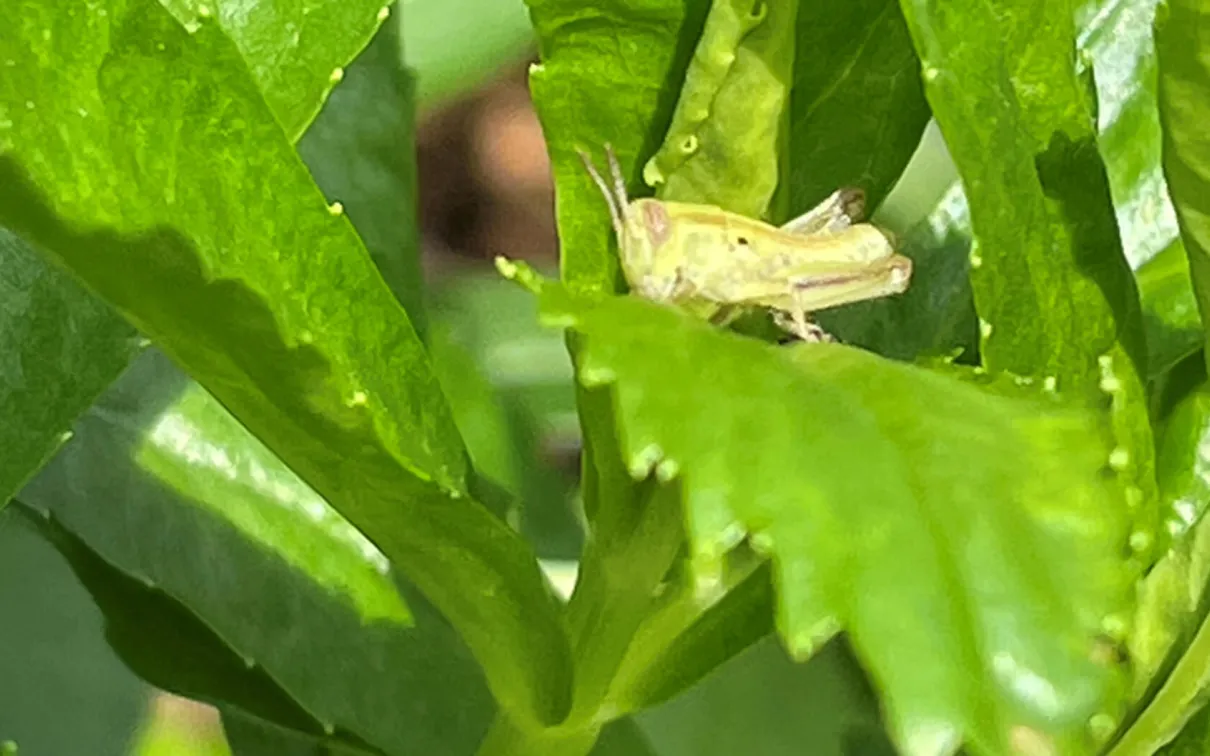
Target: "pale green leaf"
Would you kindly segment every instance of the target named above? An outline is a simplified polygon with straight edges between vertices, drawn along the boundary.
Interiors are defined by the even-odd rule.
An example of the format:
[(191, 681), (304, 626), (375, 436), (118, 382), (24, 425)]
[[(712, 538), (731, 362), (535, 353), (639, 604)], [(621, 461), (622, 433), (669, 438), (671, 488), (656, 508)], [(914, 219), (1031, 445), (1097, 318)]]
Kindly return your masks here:
[(578, 374), (591, 385), (611, 385), (622, 435), (623, 457), (636, 477), (651, 471), (682, 481), (689, 532), (698, 564), (705, 569), (746, 534), (774, 559), (780, 633), (795, 654), (808, 655), (836, 630), (845, 628), (883, 696), (893, 734), (911, 753), (968, 738), (983, 752), (1001, 752), (1019, 727), (1046, 733), (1068, 746), (1082, 738), (1087, 716), (1118, 707), (1111, 675), (1090, 660), (1103, 623), (1123, 624), (1128, 579), (1118, 553), (1125, 539), (1123, 503), (1103, 476), (1109, 450), (1091, 418), (1046, 401), (1001, 398), (945, 376), (832, 344), (782, 349), (723, 333), (673, 311), (628, 297), (594, 303), (568, 298), (552, 285), (542, 294), (544, 316), (579, 333), (586, 346)]

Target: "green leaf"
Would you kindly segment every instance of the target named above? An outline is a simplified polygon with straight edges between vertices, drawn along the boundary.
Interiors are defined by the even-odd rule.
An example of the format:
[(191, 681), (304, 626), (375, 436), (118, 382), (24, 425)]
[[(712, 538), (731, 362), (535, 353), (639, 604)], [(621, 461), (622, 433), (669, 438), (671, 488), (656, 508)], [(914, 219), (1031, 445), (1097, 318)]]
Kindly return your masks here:
[(786, 116), (795, 59), (797, 0), (721, 0), (712, 4), (663, 144), (642, 169), (644, 181), (655, 188), (661, 199), (712, 205), (750, 217), (766, 217), (780, 177), (779, 168), (783, 161), (780, 136)]
[[(1108, 673), (1089, 658), (1101, 627), (1124, 626), (1129, 577), (1118, 555), (1125, 538), (1123, 502), (1102, 475), (1109, 451), (1090, 416), (1045, 401), (1002, 398), (942, 375), (843, 346), (823, 344), (784, 349), (718, 331), (681, 313), (626, 296), (590, 303), (549, 284), (541, 295), (546, 319), (574, 329), (586, 343), (579, 376), (592, 385), (612, 384), (624, 459), (637, 478), (649, 473), (681, 479), (690, 536), (702, 580), (723, 553), (748, 534), (754, 547), (773, 556), (780, 633), (796, 656), (807, 656), (843, 627), (883, 695), (894, 737), (908, 752), (927, 751), (968, 738), (984, 752), (1003, 752), (1022, 727), (1067, 742), (1082, 739), (1086, 718), (1097, 711), (1115, 712), (1118, 701)], [(905, 623), (903, 617), (929, 617), (927, 624)]]
[[(19, 368), (11, 363), (0, 378), (0, 405), (7, 421), (0, 426), (13, 438), (0, 438), (0, 448), (18, 449), (0, 462), (0, 508), (38, 466), (53, 454), (70, 422), (116, 377), (137, 352), (133, 329), (107, 306), (6, 231), (0, 230), (0, 269), (5, 270), (1, 332), (13, 340), (4, 342), (5, 354), (25, 354)], [(319, 108), (332, 86), (331, 71), (345, 63), (365, 42), (377, 22), (367, 3), (298, 3), (287, 12), (309, 19), (294, 29), (300, 33), (316, 19), (334, 13), (357, 22), (323, 29), (323, 44), (297, 45), (290, 39), (260, 37), (269, 5), (255, 4), (250, 15), (235, 17), (233, 3), (225, 2), (220, 9), (225, 25), (246, 43), (240, 50), (262, 76), (261, 85), (286, 87), (266, 93), (270, 105), (283, 123), (297, 121), (299, 132)], [(389, 274), (394, 268), (379, 252), (375, 237), (361, 229), (394, 288), (407, 288)], [(166, 4), (190, 18), (202, 3), (175, 0)], [(364, 77), (360, 64), (349, 73), (357, 85)], [(344, 87), (338, 88), (338, 106), (327, 111), (343, 109)], [(322, 136), (308, 140), (308, 146), (322, 139), (325, 151), (332, 140)], [(361, 210), (356, 202), (349, 210), (360, 224)], [(320, 120), (325, 130), (331, 116)], [(6, 128), (0, 123), (0, 143)], [(318, 8), (321, 12), (311, 19), (311, 12)], [(319, 171), (327, 182), (327, 171)]]
[[(145, 680), (165, 690), (214, 702), (224, 700), (256, 714), (288, 725), (322, 732), (318, 722), (314, 721), (274, 684), (264, 671), (238, 657), (209, 629), (179, 604), (152, 586), (114, 568), (52, 518), (19, 504), (13, 508), (62, 554), (105, 616), (105, 638), (127, 666)], [(222, 698), (210, 697), (217, 691)]]
[(22, 501), (52, 513), (64, 527), (117, 569), (140, 577), (202, 619), (240, 660), (251, 660), (316, 721), (353, 733), (391, 753), (430, 752), (443, 746), (472, 751), (493, 710), (479, 670), (458, 637), (413, 590), (406, 590), (416, 619), (407, 611), (383, 556), (267, 450), (199, 386), (180, 375), (160, 354), (145, 355), (77, 424), (77, 437), (21, 494)]
[(589, 720), (596, 719), (601, 706), (641, 625), (656, 603), (657, 590), (683, 543), (681, 508), (677, 489), (650, 480), (638, 488), (638, 495), (622, 501), (612, 501), (598, 512), (580, 562), (580, 577), (568, 604), (567, 614), (577, 668), (576, 691), (572, 714)]
[(976, 6), (960, 14), (937, 0), (901, 0), (923, 67), (927, 95), (966, 188), (973, 232), (971, 279), (980, 320), (982, 361), (990, 369), (1035, 378), (1079, 398), (1100, 404), (1107, 393), (1112, 399), (1114, 432), (1123, 450), (1115, 459), (1123, 471), (1136, 523), (1136, 537), (1131, 541), (1139, 564), (1147, 564), (1154, 546), (1157, 521), (1153, 445), (1143, 381), (1146, 371), (1141, 314), (1135, 285), (1121, 248), (1106, 171), (1097, 150), (1095, 120), (1089, 108), (1091, 93), (1075, 71), (1075, 29), (1068, 3), (1019, 0), (996, 7)]
[(369, 748), (345, 743), (333, 743), (331, 739), (290, 728), (250, 716), (240, 710), (225, 708), (222, 712), (222, 725), (232, 756), (373, 756), (381, 752)]
[(1176, 739), (1156, 752), (1160, 756), (1200, 756), (1205, 753), (1210, 746), (1210, 709), (1204, 706), (1189, 721)]
[[(796, 664), (771, 640), (758, 644), (719, 669), (706, 680), (675, 699), (635, 717), (661, 756), (724, 756), (749, 752), (763, 756), (798, 756), (806, 751), (819, 756), (879, 756), (894, 753), (880, 727), (876, 701), (843, 643), (831, 643), (806, 664)], [(845, 744), (858, 728), (872, 731), (860, 750), (846, 751)]]
[[(1210, 622), (1206, 620), (1205, 581), (1210, 569), (1207, 559), (1209, 529), (1199, 526), (1194, 547), (1173, 568), (1174, 576), (1164, 576), (1171, 585), (1158, 587), (1153, 607), (1167, 616), (1147, 617), (1155, 622), (1146, 629), (1160, 629), (1164, 634), (1154, 640), (1171, 642), (1184, 649), (1175, 665), (1164, 665), (1154, 679), (1162, 684), (1150, 699), (1146, 708), (1109, 751), (1110, 756), (1150, 756), (1161, 746), (1172, 741), (1204, 704), (1210, 687)], [(1195, 634), (1185, 647), (1191, 613), (1201, 618)], [(1177, 631), (1159, 624), (1165, 619), (1175, 622)], [(1194, 734), (1202, 728), (1194, 724)], [(1158, 642), (1154, 650), (1163, 650)], [(1191, 740), (1196, 741), (1196, 735), (1191, 733)], [(1157, 569), (1167, 563), (1161, 562)]]
[(0, 350), (0, 418), (0, 503), (1, 510), (15, 492), (67, 440), (71, 423), (140, 350), (135, 330), (113, 313), (110, 308), (56, 268), (50, 267), (34, 250), (4, 229), (0, 229)]
[(1161, 501), (1165, 506), (1165, 526), (1173, 545), (1138, 585), (1139, 600), (1133, 630), (1127, 646), (1134, 679), (1132, 697), (1136, 719), (1122, 737), (1123, 747), (1152, 753), (1156, 745), (1174, 735), (1188, 708), (1173, 703), (1182, 697), (1166, 685), (1170, 683), (1181, 685), (1182, 675), (1174, 675), (1174, 670), (1187, 663), (1181, 659), (1207, 614), (1207, 580), (1210, 576), (1210, 520), (1204, 516), (1210, 501), (1210, 487), (1207, 483), (1207, 463), (1200, 453), (1210, 432), (1210, 390), (1202, 373), (1202, 383), (1187, 394), (1167, 413), (1158, 448), (1158, 467)]
[(418, 76), (417, 102), (422, 110), (434, 108), (465, 92), (479, 86), (498, 73), (505, 64), (521, 62), (533, 45), (533, 30), (523, 0), (410, 0), (401, 16), (404, 59)]
[(401, 66), (397, 24), (388, 23), (350, 66), (318, 116), (297, 144), (299, 153), (330, 202), (340, 202), (377, 267), (423, 338), (427, 320), (423, 303), (423, 281), (420, 264), (416, 198), (417, 194), (413, 83), (411, 75)]
[(1085, 19), (1078, 41), (1080, 50), (1091, 62), (1096, 81), (1099, 129), (1098, 144), (1106, 165), (1126, 258), (1135, 270), (1179, 240), (1179, 231), (1163, 173), (1161, 154), (1162, 137), (1157, 96), (1157, 65), (1151, 28), (1156, 10), (1157, 0), (1085, 0), (1076, 20)]
[[(827, 50), (813, 50), (795, 69), (793, 51), (799, 34), (814, 46), (823, 42), (810, 27), (813, 14), (794, 25), (795, 3), (773, 3), (761, 23), (751, 24), (752, 3), (715, 3), (701, 40), (703, 4), (613, 4), (599, 10), (565, 2), (533, 2), (532, 7), (544, 58), (530, 79), (555, 166), (564, 280), (576, 290), (616, 290), (620, 286), (616, 258), (608, 247), (608, 224), (601, 199), (573, 152), (574, 146), (597, 152), (606, 141), (617, 147), (627, 174), (633, 176), (636, 161), (664, 143), (646, 174), (667, 174), (668, 184), (659, 191), (680, 200), (708, 201), (760, 215), (779, 183), (779, 164), (790, 159), (778, 142), (782, 121), (790, 124), (789, 87), (796, 74), (818, 88), (800, 115), (795, 138), (806, 148), (824, 135), (813, 115), (852, 101), (871, 79), (886, 76), (888, 59), (912, 72), (915, 64), (905, 33), (896, 45), (884, 46), (887, 56), (849, 46), (854, 27), (882, 34), (887, 19), (879, 16), (872, 24), (855, 13), (826, 38)], [(618, 458), (611, 400), (607, 392), (582, 388), (578, 397), (585, 444), (584, 500), (589, 522), (650, 507)], [(746, 628), (729, 643), (708, 635), (732, 627), (730, 613), (707, 619), (707, 607), (686, 605), (642, 638), (676, 657), (687, 669), (668, 670), (669, 680), (633, 683), (668, 696), (761, 635), (764, 627)], [(908, 158), (923, 127), (923, 115), (898, 120), (883, 109), (901, 104), (895, 93), (840, 127), (856, 140), (889, 137), (865, 181), (891, 183)], [(639, 600), (643, 580), (617, 581), (616, 591), (585, 589), (583, 615)], [(601, 537), (616, 554), (597, 544), (603, 562), (616, 559), (638, 570), (658, 562), (635, 562), (625, 538)], [(638, 615), (627, 610), (628, 618), (605, 614), (598, 621), (613, 631), (593, 642), (620, 642)], [(918, 82), (893, 77), (888, 89), (899, 94), (905, 80), (923, 109)], [(810, 179), (822, 183), (858, 180), (857, 176), (836, 177), (816, 171)], [(678, 151), (690, 137), (701, 150), (685, 161)], [(722, 656), (695, 657), (689, 648), (721, 647)], [(734, 66), (712, 65), (716, 53), (735, 53)], [(841, 159), (832, 164), (836, 171), (853, 169), (855, 163)], [(606, 672), (589, 674), (596, 686), (606, 682)], [(594, 565), (590, 558), (583, 573), (588, 586)], [(603, 653), (618, 663), (617, 656), (587, 645), (586, 652)], [(892, 4), (890, 18), (903, 22)], [(689, 54), (696, 46), (699, 52), (690, 65)], [(627, 52), (642, 49), (640, 58)]]
[(618, 291), (623, 283), (616, 255), (612, 248), (610, 227), (603, 200), (574, 151), (579, 148), (598, 154), (603, 144), (611, 143), (622, 161), (632, 190), (637, 187), (638, 155), (651, 155), (662, 141), (708, 9), (707, 0), (660, 0), (643, 3), (622, 0), (600, 8), (575, 0), (527, 0), (538, 39), (541, 63), (530, 71), (530, 85), (551, 158), (556, 190), (556, 210), (562, 253), (561, 276), (574, 290)]
[(565, 638), (555, 605), (528, 547), (509, 528), (465, 495), (465, 454), (421, 343), (346, 220), (330, 211), (257, 92), (238, 52), (215, 23), (202, 20), (190, 33), (153, 2), (113, 3), (101, 13), (55, 14), (38, 2), (19, 7), (28, 23), (0, 30), (0, 54), (16, 62), (0, 86), (0, 107), (11, 124), (0, 136), (7, 157), (0, 163), (0, 220), (36, 242), (103, 296), (233, 411), (234, 415), (377, 545), (453, 623), (475, 653), (499, 702), (522, 717), (556, 722), (565, 712), (569, 679)]
[[(1154, 51), (1149, 27), (1155, 4), (1153, 0), (1114, 0), (1086, 3), (1080, 15), (1079, 47), (1095, 69), (1099, 111), (1098, 148), (1105, 161), (1126, 257), (1136, 271), (1147, 335), (1149, 379), (1160, 376), (1202, 342), (1201, 327), (1173, 212), (1162, 173)], [(818, 314), (821, 325), (845, 341), (906, 360), (921, 354), (941, 355), (961, 349), (973, 357), (977, 352), (977, 326), (971, 307), (967, 268), (970, 222), (966, 198), (944, 144), (931, 128), (887, 203), (875, 214), (875, 220), (904, 236), (903, 251), (914, 260), (917, 272), (911, 288), (903, 296), (861, 303)], [(934, 194), (937, 185), (948, 190)]]
[(1135, 273), (1143, 306), (1148, 349), (1149, 377), (1154, 379), (1168, 372), (1184, 359), (1195, 353), (1202, 345), (1203, 340), (1200, 316), (1190, 277), (1189, 261), (1183, 244), (1177, 239), (1166, 248), (1143, 264)]
[(8, 740), (21, 744), (22, 754), (122, 754), (145, 711), (151, 691), (129, 672), (103, 641), (103, 617), (60, 556), (22, 515), (16, 502), (0, 514), (0, 681), (0, 754)]
[(797, 20), (797, 50), (790, 104), (790, 216), (805, 212), (841, 186), (857, 186), (866, 191), (868, 208), (876, 209), (905, 168), (918, 145), (929, 117), (929, 109), (918, 74), (919, 64), (902, 14), (895, 0), (864, 0), (842, 3), (800, 3)]
[(1163, 155), (1164, 171), (1176, 210), (1182, 238), (1189, 258), (1194, 290), (1203, 313), (1210, 305), (1210, 223), (1207, 219), (1210, 208), (1210, 144), (1205, 137), (1206, 105), (1210, 91), (1210, 47), (1202, 33), (1210, 10), (1194, 0), (1168, 0), (1156, 22), (1156, 53), (1159, 63), (1159, 87), (1160, 109), (1163, 128)]
[(568, 468), (573, 454), (578, 457), (579, 432), (571, 363), (561, 336), (537, 323), (537, 308), (533, 296), (494, 273), (490, 275), (465, 275), (443, 283), (431, 294), (433, 329), (428, 346), (477, 471), (498, 482), (523, 503), (520, 528), (542, 558), (578, 559), (583, 536), (574, 495), (577, 481)]
[(1184, 397), (1166, 417), (1159, 445), (1159, 463), (1158, 468), (1161, 498), (1165, 506), (1164, 523), (1172, 538), (1179, 541), (1202, 518), (1210, 504), (1210, 460), (1201, 452), (1210, 436), (1210, 385), (1203, 383)]
[(633, 719), (627, 718), (612, 722), (604, 728), (594, 748), (591, 752), (591, 756), (661, 756), (652, 746), (640, 727)]
[(744, 552), (739, 556), (729, 555), (720, 586), (702, 597), (693, 569), (684, 569), (662, 586), (659, 600), (638, 629), (611, 685), (607, 707), (620, 712), (638, 711), (664, 702), (692, 686), (724, 663), (771, 633), (773, 629), (774, 599), (769, 563), (751, 552)]
[(1082, 5), (1078, 19), (1084, 20), (1079, 40), (1080, 50), (1091, 60), (1100, 105), (1098, 146), (1105, 161), (1125, 255), (1136, 274), (1144, 314), (1148, 357), (1148, 378), (1161, 375), (1201, 344), (1200, 323), (1189, 279), (1188, 266), (1163, 171), (1161, 150), (1162, 136), (1157, 95), (1158, 68), (1151, 29), (1157, 3), (1153, 0), (1099, 0)]
[(239, 49), (267, 103), (291, 141), (296, 141), (317, 114), (326, 97), (343, 76), (343, 67), (363, 49), (389, 14), (389, 0), (289, 0), (285, 2), (247, 4), (230, 0), (163, 0), (163, 4), (185, 28), (194, 30), (215, 20)]
[(1156, 751), (1157, 756), (1202, 756), (1210, 747), (1210, 709), (1203, 705), (1182, 729), (1179, 735), (1170, 743)]

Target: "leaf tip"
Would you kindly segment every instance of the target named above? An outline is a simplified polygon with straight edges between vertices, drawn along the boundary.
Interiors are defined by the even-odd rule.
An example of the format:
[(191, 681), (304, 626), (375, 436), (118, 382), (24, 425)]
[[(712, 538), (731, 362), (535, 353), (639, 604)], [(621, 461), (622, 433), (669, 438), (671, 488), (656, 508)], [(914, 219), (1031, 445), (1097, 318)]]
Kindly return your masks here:
[(532, 293), (540, 295), (544, 281), (543, 277), (524, 262), (517, 262), (510, 260), (501, 254), (495, 258), (494, 263), (498, 272), (505, 278), (521, 285)]
[(631, 476), (637, 480), (641, 480), (647, 477), (654, 471), (658, 472), (659, 468), (664, 461), (664, 452), (658, 444), (650, 443), (642, 448), (632, 456), (628, 466)]

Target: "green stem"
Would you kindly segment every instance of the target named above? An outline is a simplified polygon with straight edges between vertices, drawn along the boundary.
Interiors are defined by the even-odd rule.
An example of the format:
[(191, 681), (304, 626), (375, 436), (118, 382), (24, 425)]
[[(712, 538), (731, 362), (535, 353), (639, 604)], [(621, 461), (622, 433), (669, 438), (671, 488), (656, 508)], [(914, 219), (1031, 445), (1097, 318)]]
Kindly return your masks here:
[(600, 731), (600, 724), (585, 724), (580, 727), (563, 726), (536, 730), (527, 730), (520, 727), (503, 713), (498, 713), (477, 752), (477, 756), (585, 756), (593, 750)]
[(1199, 709), (1210, 681), (1210, 619), (1206, 619), (1202, 624), (1193, 640), (1165, 683), (1145, 710), (1109, 753), (1109, 756), (1150, 756), (1160, 747), (1174, 738), (1193, 714)]

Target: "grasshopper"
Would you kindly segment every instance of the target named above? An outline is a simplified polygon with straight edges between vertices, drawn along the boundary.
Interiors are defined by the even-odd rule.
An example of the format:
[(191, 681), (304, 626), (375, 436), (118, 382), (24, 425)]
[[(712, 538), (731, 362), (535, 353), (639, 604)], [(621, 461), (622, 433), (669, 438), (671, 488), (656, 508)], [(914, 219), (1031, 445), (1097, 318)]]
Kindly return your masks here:
[(779, 326), (806, 341), (833, 340), (808, 318), (812, 311), (904, 292), (913, 272), (911, 259), (895, 253), (892, 237), (872, 225), (859, 222), (864, 210), (864, 194), (858, 189), (840, 189), (818, 206), (779, 228), (708, 205), (668, 202), (647, 198), (629, 200), (618, 160), (609, 145), (605, 146), (612, 184), (596, 169), (587, 153), (577, 150), (589, 173), (606, 200), (617, 240), (622, 268), (632, 289), (649, 300), (683, 306), (710, 316), (716, 322), (723, 322), (738, 309), (763, 307), (771, 309)]

